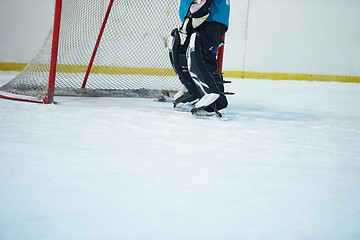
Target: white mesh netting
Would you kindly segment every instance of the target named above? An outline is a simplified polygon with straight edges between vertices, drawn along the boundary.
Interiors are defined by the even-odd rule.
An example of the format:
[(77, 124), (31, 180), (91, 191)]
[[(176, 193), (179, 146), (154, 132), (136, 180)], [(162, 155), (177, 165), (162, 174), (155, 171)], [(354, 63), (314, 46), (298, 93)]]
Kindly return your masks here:
[[(55, 89), (55, 95), (94, 94), (94, 95), (119, 94), (125, 93), (125, 96), (144, 96), (146, 91), (165, 90), (178, 90), (181, 85), (172, 68), (168, 55), (168, 47), (171, 30), (181, 24), (178, 15), (179, 0), (167, 1), (145, 0), (115, 0), (108, 19), (85, 89), (81, 89), (85, 74), (93, 52), (110, 0), (63, 0)], [(51, 53), (52, 35), (51, 31), (39, 53), (21, 73), (7, 84), (1, 87), (0, 91), (13, 95), (21, 95), (28, 96), (38, 99), (43, 99), (47, 93)]]

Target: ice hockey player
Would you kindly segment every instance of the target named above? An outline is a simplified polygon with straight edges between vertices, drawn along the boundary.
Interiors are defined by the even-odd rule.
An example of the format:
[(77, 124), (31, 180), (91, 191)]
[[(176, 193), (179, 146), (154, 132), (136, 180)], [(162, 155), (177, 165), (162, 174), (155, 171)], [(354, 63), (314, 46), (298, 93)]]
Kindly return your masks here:
[(170, 51), (170, 56), (172, 64), (182, 83), (185, 87), (177, 93), (174, 98), (174, 107), (184, 103), (195, 103), (191, 111), (194, 114), (201, 113), (215, 113), (221, 116), (218, 111), (227, 107), (228, 103), (224, 90), (224, 83), (222, 75), (217, 66), (217, 55), (218, 49), (223, 43), (221, 38), (228, 29), (230, 10), (230, 0), (181, 0), (180, 4), (179, 13), (181, 19), (183, 23), (179, 29), (174, 29), (172, 33), (173, 38), (172, 47)]

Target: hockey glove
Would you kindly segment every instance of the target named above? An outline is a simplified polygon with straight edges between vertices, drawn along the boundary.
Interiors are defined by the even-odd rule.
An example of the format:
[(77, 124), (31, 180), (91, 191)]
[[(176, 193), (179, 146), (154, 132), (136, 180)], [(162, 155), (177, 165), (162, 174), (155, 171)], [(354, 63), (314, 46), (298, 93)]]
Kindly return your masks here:
[(187, 32), (191, 32), (191, 30), (196, 28), (200, 26), (208, 17), (210, 13), (210, 4), (214, 1), (212, 0), (195, 0), (190, 6), (186, 17), (183, 24), (180, 28), (180, 32), (184, 34), (187, 34)]

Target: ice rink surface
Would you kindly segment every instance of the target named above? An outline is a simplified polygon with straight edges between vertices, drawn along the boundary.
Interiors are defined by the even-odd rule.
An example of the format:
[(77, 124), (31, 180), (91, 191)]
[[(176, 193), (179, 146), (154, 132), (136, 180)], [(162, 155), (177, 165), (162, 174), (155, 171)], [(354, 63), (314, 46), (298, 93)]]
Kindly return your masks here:
[[(226, 87), (237, 94), (229, 97), (230, 104), (225, 118), (196, 118), (188, 112), (181, 112), (172, 108), (172, 103), (159, 103), (149, 99), (55, 97), (60, 105), (47, 105), (19, 102), (0, 99), (0, 240), (24, 239), (29, 240), (49, 239), (54, 240), (104, 239), (109, 240), (150, 240), (216, 240), (220, 239), (233, 240), (298, 240), (359, 240), (360, 234), (360, 84), (329, 82), (283, 81), (228, 79), (234, 82)], [(0, 86), (11, 79), (16, 73), (0, 72)]]

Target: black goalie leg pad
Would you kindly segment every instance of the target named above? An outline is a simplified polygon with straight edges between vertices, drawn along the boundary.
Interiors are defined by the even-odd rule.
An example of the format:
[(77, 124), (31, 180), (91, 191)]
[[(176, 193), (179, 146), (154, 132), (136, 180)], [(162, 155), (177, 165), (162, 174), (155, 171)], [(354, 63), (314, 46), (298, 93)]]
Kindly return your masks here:
[[(186, 102), (195, 100), (201, 97), (202, 95), (193, 80), (189, 73), (187, 65), (186, 52), (187, 46), (181, 45), (180, 33), (179, 33), (178, 29), (174, 29), (171, 34), (173, 38), (172, 43), (172, 47), (169, 52), (171, 62), (173, 67), (181, 82), (185, 87), (188, 91), (188, 96), (180, 99), (175, 99), (174, 104), (182, 102)], [(187, 44), (187, 41), (184, 42)]]
[(221, 74), (214, 76), (209, 72), (203, 60), (201, 49), (200, 37), (194, 32), (191, 36), (187, 52), (187, 57), (188, 67), (190, 75), (198, 88), (203, 97), (200, 100), (194, 107), (200, 109), (204, 109), (207, 111), (215, 111), (225, 108), (228, 104), (226, 97), (222, 94), (223, 86), (221, 86), (216, 82), (222, 81), (222, 77)]
[(226, 97), (224, 94), (224, 82), (223, 77), (221, 73), (213, 73), (213, 78), (216, 83), (217, 83), (219, 91), (220, 91), (220, 96), (215, 103), (216, 105), (216, 109), (220, 110), (225, 108), (228, 106), (228, 102)]
[(203, 95), (210, 93), (220, 93), (220, 92), (212, 76), (206, 67), (203, 60), (201, 50), (200, 39), (196, 32), (191, 35), (189, 44), (186, 55), (188, 67), (190, 75), (202, 94)]

